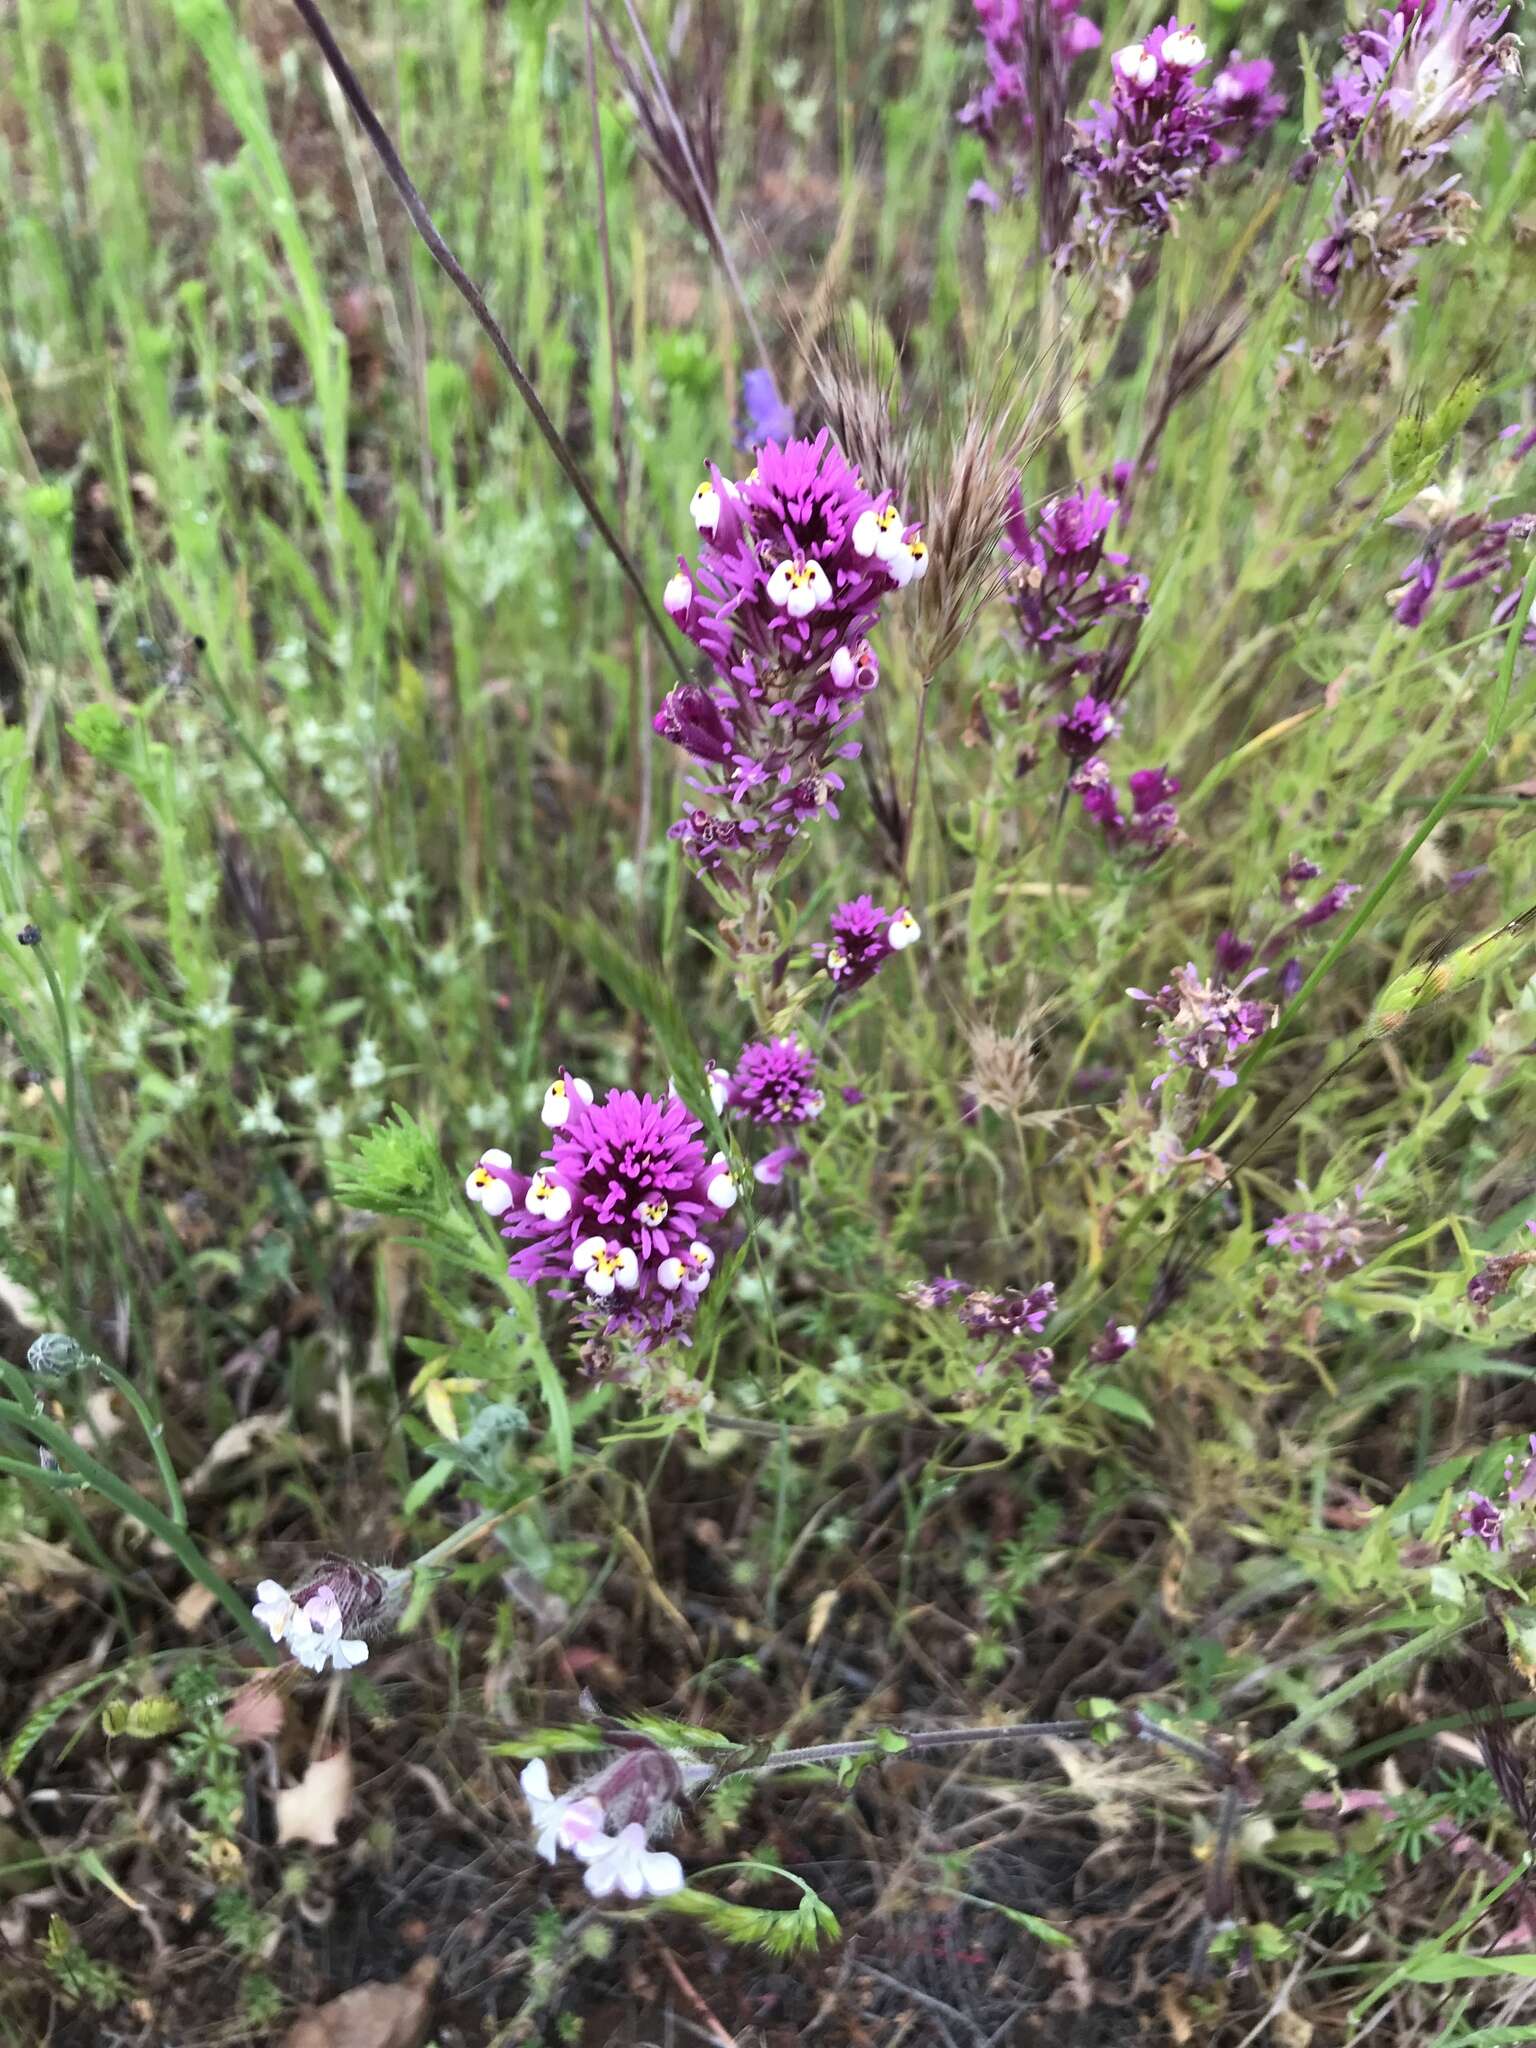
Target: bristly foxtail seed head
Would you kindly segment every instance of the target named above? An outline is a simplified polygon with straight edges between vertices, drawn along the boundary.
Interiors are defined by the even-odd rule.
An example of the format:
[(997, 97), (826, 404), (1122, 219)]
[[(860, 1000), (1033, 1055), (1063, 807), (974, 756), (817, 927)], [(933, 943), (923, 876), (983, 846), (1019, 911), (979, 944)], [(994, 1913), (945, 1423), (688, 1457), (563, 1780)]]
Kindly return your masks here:
[(1393, 1035), (1412, 1017), (1457, 994), (1517, 957), (1530, 941), (1536, 913), (1536, 908), (1428, 965), (1421, 963), (1394, 977), (1376, 1000), (1367, 1029), (1373, 1039)]

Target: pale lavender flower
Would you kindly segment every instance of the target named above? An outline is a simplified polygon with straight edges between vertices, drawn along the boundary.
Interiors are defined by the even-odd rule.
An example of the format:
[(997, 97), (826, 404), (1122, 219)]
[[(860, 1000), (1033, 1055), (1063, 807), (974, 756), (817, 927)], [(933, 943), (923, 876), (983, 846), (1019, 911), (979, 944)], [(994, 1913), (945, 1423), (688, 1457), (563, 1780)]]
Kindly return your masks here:
[(753, 1165), (753, 1178), (757, 1185), (775, 1187), (781, 1184), (787, 1171), (802, 1169), (807, 1163), (807, 1156), (801, 1148), (791, 1143), (772, 1149)]
[(403, 1610), (410, 1574), (386, 1567), (370, 1567), (350, 1559), (328, 1558), (313, 1566), (293, 1591), (271, 1578), (260, 1581), (252, 1615), (276, 1643), (285, 1643), (299, 1664), (312, 1671), (345, 1670), (366, 1661), (369, 1653), (365, 1635), (376, 1634), (391, 1626)]
[(1031, 1392), (1040, 1400), (1048, 1399), (1059, 1390), (1052, 1371), (1055, 1361), (1054, 1351), (1048, 1345), (1026, 1350), (1015, 1352), (1009, 1362), (1023, 1377)]
[(1491, 1553), (1498, 1554), (1503, 1548), (1503, 1514), (1486, 1495), (1471, 1490), (1457, 1512), (1462, 1534), (1480, 1541)]
[(1123, 810), (1111, 771), (1101, 758), (1091, 757), (1073, 774), (1069, 786), (1080, 798), (1085, 813), (1099, 825), (1110, 848), (1115, 851), (1138, 849), (1146, 860), (1155, 859), (1179, 837), (1178, 810), (1173, 800), (1181, 788), (1180, 781), (1162, 769), (1138, 769), (1129, 775), (1130, 809)]
[(757, 367), (745, 371), (742, 381), (742, 392), (747, 418), (741, 444), (748, 449), (755, 449), (767, 441), (783, 444), (794, 434), (794, 411), (781, 398), (771, 370), (765, 367)]
[(1089, 1349), (1088, 1358), (1091, 1363), (1105, 1365), (1117, 1363), (1135, 1348), (1138, 1335), (1137, 1327), (1132, 1324), (1118, 1324), (1111, 1320)]
[(551, 1864), (563, 1848), (587, 1866), (584, 1882), (589, 1894), (602, 1899), (617, 1891), (630, 1900), (668, 1896), (684, 1888), (683, 1866), (672, 1853), (650, 1849), (649, 1842), (675, 1827), (679, 1803), (709, 1778), (712, 1772), (686, 1752), (665, 1750), (645, 1736), (615, 1732), (612, 1738), (620, 1754), (558, 1799), (552, 1794), (546, 1762), (536, 1758), (526, 1765), (519, 1780), (534, 1828), (537, 1853)]
[(1370, 1187), (1385, 1165), (1386, 1153), (1381, 1153), (1366, 1176), (1354, 1186), (1352, 1197), (1339, 1197), (1326, 1210), (1292, 1212), (1276, 1219), (1269, 1227), (1265, 1242), (1292, 1254), (1302, 1275), (1315, 1271), (1328, 1276), (1347, 1266), (1360, 1267), (1379, 1234), (1379, 1226), (1374, 1225), (1362, 1214), (1368, 1204)]
[[(1458, 493), (1429, 486), (1390, 522), (1420, 535), (1420, 550), (1404, 572), (1404, 582), (1388, 594), (1396, 622), (1414, 631), (1423, 625), (1431, 598), (1439, 591), (1451, 593), (1487, 582), (1495, 601), (1489, 617), (1495, 627), (1509, 622), (1518, 606), (1522, 579), (1516, 568), (1515, 551), (1527, 547), (1536, 529), (1536, 517), (1524, 514), (1495, 519), (1489, 510), (1463, 510)], [(1536, 626), (1528, 625), (1524, 635), (1525, 644), (1536, 644)]]
[(1058, 744), (1070, 760), (1083, 761), (1096, 753), (1120, 732), (1121, 726), (1112, 706), (1088, 693), (1079, 698), (1069, 711), (1056, 715)]
[(850, 993), (873, 979), (889, 958), (911, 946), (921, 937), (921, 928), (905, 905), (892, 912), (875, 904), (867, 893), (837, 906), (830, 918), (831, 940), (815, 944), (813, 951), (832, 980), (842, 991)]
[(1220, 112), (1215, 132), (1222, 162), (1232, 162), (1278, 121), (1287, 108), (1284, 95), (1273, 89), (1274, 65), (1266, 58), (1245, 59), (1235, 50), (1211, 83), (1210, 94)]
[(1241, 992), (1265, 972), (1255, 969), (1233, 988), (1203, 981), (1193, 963), (1189, 963), (1154, 995), (1132, 986), (1126, 993), (1162, 1018), (1156, 1042), (1170, 1057), (1171, 1065), (1151, 1083), (1157, 1089), (1180, 1067), (1192, 1071), (1199, 1080), (1208, 1077), (1224, 1088), (1236, 1084), (1235, 1055), (1268, 1031), (1277, 1014), (1273, 1006), (1244, 996)]
[(1332, 307), (1349, 337), (1366, 344), (1378, 343), (1395, 310), (1415, 295), (1417, 252), (1431, 243), (1462, 238), (1464, 218), (1472, 204), (1442, 162), (1457, 132), (1518, 66), (1518, 40), (1500, 33), (1509, 11), (1488, 0), (1403, 0), (1403, 4), (1381, 10), (1363, 28), (1341, 38), (1345, 57), (1324, 91), (1324, 116), (1296, 173), (1306, 178), (1323, 162), (1339, 172), (1327, 231), (1307, 251), (1299, 276), (1305, 294)]

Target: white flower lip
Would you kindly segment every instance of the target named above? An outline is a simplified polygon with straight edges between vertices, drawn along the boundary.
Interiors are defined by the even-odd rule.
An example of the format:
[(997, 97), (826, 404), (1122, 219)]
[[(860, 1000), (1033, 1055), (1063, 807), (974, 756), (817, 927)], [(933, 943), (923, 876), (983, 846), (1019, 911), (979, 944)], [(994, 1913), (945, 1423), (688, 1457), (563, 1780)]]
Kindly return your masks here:
[[(564, 1074), (554, 1080), (546, 1091), (540, 1113), (541, 1120), (547, 1128), (560, 1129), (568, 1122), (573, 1107)], [(593, 1089), (584, 1079), (572, 1076), (571, 1088), (584, 1104), (590, 1105), (593, 1100)]]
[(1115, 53), (1112, 62), (1114, 70), (1129, 83), (1148, 87), (1158, 75), (1158, 59), (1137, 42), (1125, 46)]
[(638, 1256), (631, 1248), (620, 1246), (610, 1251), (607, 1241), (595, 1235), (577, 1245), (572, 1256), (573, 1270), (584, 1275), (587, 1290), (600, 1299), (610, 1298), (617, 1287), (632, 1292), (639, 1284)]
[(706, 1199), (714, 1208), (724, 1211), (733, 1206), (738, 1197), (738, 1188), (725, 1154), (717, 1151), (710, 1163), (711, 1177), (706, 1187)]
[(908, 908), (902, 907), (886, 931), (887, 942), (893, 951), (903, 951), (918, 941), (922, 935), (921, 927)]
[(629, 1900), (667, 1896), (683, 1889), (685, 1879), (680, 1861), (669, 1852), (648, 1850), (644, 1829), (639, 1822), (630, 1822), (615, 1836), (576, 1851), (588, 1865), (584, 1885), (593, 1898), (606, 1898), (616, 1890)]
[(493, 1172), (492, 1168), (511, 1169), (511, 1158), (506, 1152), (493, 1148), (483, 1153), (479, 1162), (465, 1180), (465, 1193), (469, 1200), (484, 1208), (494, 1219), (505, 1213), (514, 1198), (511, 1187)]
[(1206, 45), (1193, 31), (1181, 29), (1166, 37), (1162, 45), (1162, 58), (1168, 63), (1180, 69), (1194, 69), (1204, 62), (1206, 55)]

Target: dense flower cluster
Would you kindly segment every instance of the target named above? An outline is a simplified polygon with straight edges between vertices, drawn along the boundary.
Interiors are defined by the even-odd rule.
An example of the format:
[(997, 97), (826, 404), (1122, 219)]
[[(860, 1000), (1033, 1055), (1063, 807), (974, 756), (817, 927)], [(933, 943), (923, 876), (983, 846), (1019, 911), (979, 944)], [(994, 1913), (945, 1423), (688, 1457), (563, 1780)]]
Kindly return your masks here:
[(1208, 86), (1196, 78), (1208, 59), (1205, 44), (1193, 30), (1173, 19), (1144, 38), (1113, 53), (1110, 101), (1092, 103), (1092, 119), (1074, 124), (1078, 136), (1066, 159), (1083, 185), (1073, 247), (1092, 245), (1101, 258), (1117, 263), (1170, 229), (1176, 208), (1216, 164), (1232, 159), (1284, 109), (1269, 89), (1273, 73), (1261, 60), (1236, 64)]
[[(1509, 1292), (1518, 1274), (1536, 1264), (1536, 1249), (1518, 1249), (1511, 1252), (1488, 1256), (1480, 1269), (1467, 1284), (1466, 1295), (1479, 1320), (1485, 1321), (1491, 1303)], [(1536, 1233), (1536, 1220), (1526, 1224), (1527, 1231)]]
[(738, 886), (745, 870), (770, 870), (802, 828), (823, 814), (834, 817), (843, 780), (836, 764), (858, 755), (858, 745), (847, 738), (880, 674), (868, 640), (885, 597), (927, 573), (927, 545), (885, 492), (872, 495), (824, 430), (815, 440), (764, 441), (750, 476), (733, 482), (714, 466), (690, 504), (701, 542), (696, 568), (681, 560), (663, 595), (667, 613), (713, 664), (713, 681), (673, 688), (654, 717), (655, 728), (712, 773), (690, 779), (698, 798), (670, 830), (701, 870)]
[(293, 1592), (271, 1578), (260, 1581), (252, 1611), (256, 1621), (267, 1629), (273, 1641), (285, 1643), (299, 1664), (312, 1671), (345, 1670), (367, 1661), (369, 1650), (361, 1635), (387, 1626), (401, 1612), (409, 1574), (338, 1558), (324, 1560)]
[[(1098, 625), (1111, 618), (1145, 614), (1147, 579), (1138, 573), (1123, 573), (1128, 558), (1105, 547), (1119, 502), (1096, 488), (1079, 487), (1050, 501), (1030, 524), (1020, 490), (1014, 492), (1005, 526), (1003, 547), (1018, 566), (1009, 579), (1009, 596), (1025, 647), (1038, 654), (1073, 649)], [(1063, 671), (1062, 680), (1091, 666), (1077, 658)]]
[[(1420, 535), (1420, 550), (1404, 571), (1402, 584), (1389, 594), (1396, 623), (1413, 630), (1421, 627), (1436, 591), (1450, 593), (1488, 582), (1496, 599), (1489, 621), (1495, 627), (1508, 623), (1519, 605), (1521, 579), (1514, 565), (1514, 549), (1527, 547), (1536, 533), (1536, 518), (1529, 514), (1495, 518), (1487, 511), (1463, 510), (1458, 493), (1429, 486), (1391, 521)], [(1526, 627), (1526, 644), (1536, 644), (1536, 626)]]
[(1504, 1549), (1506, 1516), (1536, 1500), (1536, 1434), (1529, 1438), (1530, 1452), (1516, 1477), (1513, 1456), (1505, 1457), (1505, 1498), (1501, 1507), (1479, 1491), (1471, 1491), (1458, 1510), (1461, 1533), (1479, 1540), (1490, 1552), (1497, 1553)]
[(1233, 1061), (1238, 1052), (1261, 1037), (1275, 1020), (1274, 1006), (1243, 996), (1242, 991), (1263, 974), (1263, 969), (1254, 970), (1233, 988), (1219, 982), (1205, 983), (1191, 962), (1154, 995), (1132, 986), (1126, 992), (1162, 1019), (1156, 1042), (1169, 1055), (1171, 1064), (1152, 1084), (1157, 1089), (1179, 1068), (1189, 1069), (1201, 1078), (1208, 1076), (1222, 1088), (1234, 1085), (1237, 1077)]
[(682, 1865), (674, 1854), (649, 1848), (651, 1838), (672, 1828), (680, 1801), (711, 1774), (686, 1752), (670, 1752), (640, 1736), (626, 1736), (615, 1759), (560, 1798), (552, 1794), (546, 1762), (536, 1758), (523, 1769), (519, 1780), (534, 1828), (536, 1854), (553, 1865), (561, 1848), (585, 1864), (584, 1888), (594, 1897), (607, 1898), (617, 1892), (629, 1900), (675, 1895), (686, 1883)]
[(1459, 239), (1470, 202), (1442, 161), (1456, 133), (1518, 66), (1518, 39), (1500, 33), (1510, 11), (1491, 0), (1404, 0), (1378, 12), (1366, 26), (1341, 38), (1345, 57), (1324, 91), (1324, 117), (1296, 171), (1305, 178), (1324, 160), (1339, 173), (1327, 232), (1309, 247), (1299, 276), (1304, 293), (1338, 309), (1352, 334), (1367, 342), (1378, 340), (1395, 308), (1413, 296), (1418, 249), (1443, 239)]
[(1379, 1232), (1364, 1215), (1371, 1185), (1385, 1164), (1385, 1152), (1377, 1157), (1369, 1173), (1353, 1187), (1352, 1195), (1338, 1198), (1325, 1210), (1301, 1210), (1278, 1217), (1268, 1228), (1266, 1242), (1291, 1254), (1302, 1274), (1318, 1273), (1326, 1276), (1348, 1266), (1359, 1267)]
[(830, 918), (831, 940), (816, 943), (814, 952), (832, 981), (842, 990), (850, 993), (869, 982), (893, 955), (908, 948), (921, 937), (921, 926), (905, 906), (893, 912), (875, 904), (867, 893), (839, 905)]
[[(1069, 72), (1076, 59), (1100, 46), (1101, 34), (1096, 25), (1077, 10), (1076, 0), (973, 0), (984, 43), (989, 81), (958, 113), (961, 124), (975, 129), (985, 140), (1014, 197), (1020, 196), (1032, 185), (1036, 186), (1044, 248), (1054, 251), (1070, 225), (1075, 197), (1065, 173), (1065, 139)], [(979, 180), (970, 197), (995, 209), (1002, 203), (990, 186)]]
[(1070, 760), (1082, 762), (1094, 755), (1120, 732), (1121, 726), (1111, 704), (1097, 699), (1091, 693), (1081, 696), (1068, 711), (1056, 716), (1058, 744)]
[(749, 1043), (741, 1050), (729, 1085), (727, 1104), (738, 1116), (758, 1125), (799, 1125), (817, 1118), (823, 1109), (824, 1095), (816, 1083), (817, 1061), (813, 1052), (792, 1035)]
[(1103, 760), (1093, 755), (1072, 776), (1070, 787), (1080, 798), (1084, 812), (1098, 824), (1112, 850), (1136, 848), (1152, 859), (1175, 841), (1179, 831), (1178, 810), (1173, 800), (1182, 785), (1163, 768), (1134, 770), (1129, 776), (1130, 809), (1123, 810), (1111, 770)]
[(1047, 1281), (1027, 1291), (973, 1289), (949, 1276), (938, 1276), (909, 1289), (908, 1298), (920, 1309), (949, 1311), (959, 1320), (968, 1337), (986, 1352), (975, 1369), (980, 1377), (1004, 1361), (1022, 1376), (1033, 1393), (1042, 1398), (1056, 1392), (1053, 1350), (1048, 1346), (1020, 1345), (1020, 1338), (1041, 1335), (1057, 1306), (1055, 1285)]
[(724, 1154), (706, 1155), (700, 1124), (675, 1094), (659, 1099), (616, 1089), (599, 1105), (588, 1084), (563, 1072), (546, 1093), (541, 1117), (553, 1137), (533, 1175), (517, 1173), (505, 1151), (487, 1150), (465, 1183), (468, 1197), (501, 1222), (502, 1236), (521, 1244), (508, 1263), (510, 1276), (529, 1284), (554, 1283), (560, 1296), (577, 1296), (585, 1322), (605, 1337), (623, 1333), (641, 1351), (672, 1337), (687, 1342), (686, 1326), (710, 1281), (737, 1189)]

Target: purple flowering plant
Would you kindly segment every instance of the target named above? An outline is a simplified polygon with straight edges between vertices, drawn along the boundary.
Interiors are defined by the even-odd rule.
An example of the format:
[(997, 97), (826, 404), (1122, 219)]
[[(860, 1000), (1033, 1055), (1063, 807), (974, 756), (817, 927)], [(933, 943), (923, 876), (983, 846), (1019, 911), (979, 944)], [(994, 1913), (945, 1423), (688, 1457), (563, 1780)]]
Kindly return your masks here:
[(745, 891), (754, 876), (771, 873), (803, 830), (820, 818), (836, 819), (847, 766), (861, 751), (851, 734), (880, 678), (872, 642), (884, 602), (927, 573), (928, 557), (920, 526), (906, 518), (887, 490), (870, 490), (824, 429), (813, 440), (763, 441), (750, 474), (735, 480), (713, 465), (689, 507), (700, 538), (696, 563), (682, 558), (664, 593), (665, 610), (711, 666), (708, 681), (674, 687), (655, 716), (655, 730), (689, 757), (689, 802), (670, 833), (694, 867), (729, 890)]
[(1420, 251), (1438, 242), (1462, 240), (1475, 204), (1447, 160), (1452, 144), (1474, 115), (1518, 68), (1518, 42), (1506, 29), (1511, 10), (1487, 0), (1403, 0), (1403, 4), (1376, 11), (1361, 28), (1341, 38), (1344, 56), (1323, 91), (1324, 114), (1297, 166), (1297, 177), (1324, 179), (1331, 196), (1326, 230), (1308, 247), (1297, 277), (1302, 293), (1328, 312), (1334, 351), (1355, 355), (1378, 346), (1397, 312), (1416, 292)]

